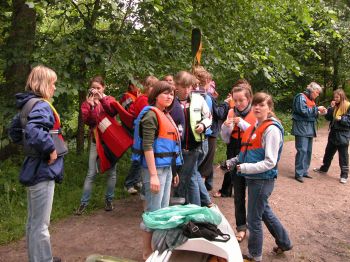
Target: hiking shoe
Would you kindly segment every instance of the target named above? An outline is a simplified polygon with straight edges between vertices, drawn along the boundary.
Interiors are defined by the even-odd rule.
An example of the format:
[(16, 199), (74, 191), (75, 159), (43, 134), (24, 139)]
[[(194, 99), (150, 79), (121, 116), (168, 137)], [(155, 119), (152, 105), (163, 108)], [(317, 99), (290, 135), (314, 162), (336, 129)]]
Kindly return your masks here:
[(51, 261), (56, 262), (61, 262), (62, 261), (60, 257), (53, 257), (53, 260)]
[(287, 251), (291, 250), (293, 247), (294, 246), (287, 247), (289, 248), (283, 248), (278, 246), (274, 246), (276, 247), (273, 247), (273, 252), (277, 254), (278, 255), (282, 254)]
[(76, 210), (74, 214), (79, 216), (83, 214), (85, 211), (87, 207), (87, 205), (82, 203), (81, 203), (77, 210)]
[(227, 168), (226, 161), (222, 161), (220, 165), (220, 168), (223, 170), (227, 170)]
[(340, 178), (340, 183), (345, 184), (347, 183), (347, 178)]
[(319, 168), (313, 168), (313, 171), (321, 174), (325, 174), (328, 172), (323, 171)]
[(129, 194), (134, 195), (138, 193), (138, 192), (133, 186), (129, 188), (126, 188), (126, 190)]
[(141, 190), (142, 186), (143, 186), (142, 182), (139, 182), (135, 184), (134, 187), (136, 190)]
[(105, 211), (112, 211), (114, 208), (112, 201), (106, 200), (105, 201)]
[(296, 180), (301, 183), (304, 183), (304, 181), (303, 177), (295, 177)]
[(262, 260), (256, 260), (250, 256), (248, 255), (243, 254), (242, 257), (243, 257), (243, 261), (246, 262), (251, 262), (249, 261), (256, 262), (262, 262)]

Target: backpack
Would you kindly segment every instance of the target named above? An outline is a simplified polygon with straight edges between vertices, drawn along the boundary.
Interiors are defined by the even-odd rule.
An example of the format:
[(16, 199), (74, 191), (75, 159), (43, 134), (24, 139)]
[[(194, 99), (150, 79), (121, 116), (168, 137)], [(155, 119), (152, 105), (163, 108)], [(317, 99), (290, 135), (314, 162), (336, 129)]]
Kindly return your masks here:
[(222, 233), (220, 229), (218, 229), (216, 225), (211, 223), (205, 222), (195, 222), (189, 221), (188, 223), (183, 226), (183, 233), (186, 237), (191, 238), (204, 238), (210, 241), (226, 242), (230, 240), (230, 236), (231, 235)]
[[(28, 121), (28, 116), (34, 107), (39, 101), (43, 101), (43, 99), (37, 98), (32, 98), (24, 105), (19, 114), (20, 118), (20, 122), (22, 127), (22, 129), (24, 129)], [(68, 148), (65, 142), (58, 137), (61, 131), (54, 130), (50, 130), (49, 132), (53, 140), (55, 146), (56, 152), (58, 156), (62, 156), (68, 153)], [(36, 150), (32, 147), (27, 144), (26, 141), (25, 137), (25, 133), (23, 131), (23, 137), (22, 139), (23, 143), (23, 147), (25, 155), (33, 157), (41, 157), (41, 154)]]

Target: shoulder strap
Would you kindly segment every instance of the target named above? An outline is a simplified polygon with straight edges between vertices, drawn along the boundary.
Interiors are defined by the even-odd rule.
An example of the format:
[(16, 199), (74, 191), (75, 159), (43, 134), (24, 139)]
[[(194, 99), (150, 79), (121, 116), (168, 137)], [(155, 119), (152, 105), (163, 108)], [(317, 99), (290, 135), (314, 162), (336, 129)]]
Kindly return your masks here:
[(20, 120), (22, 128), (24, 128), (26, 125), (28, 121), (28, 119), (27, 119), (29, 114), (32, 110), (36, 103), (43, 99), (35, 98), (31, 98), (22, 108), (20, 114)]

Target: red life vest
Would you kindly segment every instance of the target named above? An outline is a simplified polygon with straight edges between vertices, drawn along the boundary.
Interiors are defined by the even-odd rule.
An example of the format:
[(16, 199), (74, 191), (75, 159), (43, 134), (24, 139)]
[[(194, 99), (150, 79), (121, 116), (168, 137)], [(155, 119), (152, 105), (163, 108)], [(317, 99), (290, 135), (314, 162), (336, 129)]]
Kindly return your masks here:
[(125, 109), (118, 101), (114, 100), (109, 104), (118, 112), (120, 120), (121, 120), (124, 125), (131, 129), (133, 128), (133, 123), (135, 119), (133, 115), (126, 110)]
[(306, 104), (308, 108), (313, 108), (316, 104), (315, 105), (315, 101), (312, 100), (307, 96), (303, 93), (302, 94), (306, 100)]
[(132, 145), (133, 140), (128, 133), (116, 120), (116, 119), (110, 116), (106, 113), (102, 111), (98, 117), (97, 127), (93, 130), (96, 142), (96, 148), (100, 161), (100, 172), (103, 173), (107, 170), (111, 168), (111, 164), (109, 159), (107, 158), (105, 150), (102, 143), (104, 143), (108, 148), (117, 158), (121, 157), (124, 152)]
[[(232, 132), (232, 138), (237, 139), (242, 138), (245, 132), (246, 131), (241, 130), (238, 126), (239, 125), (235, 125)], [(250, 111), (243, 119), (247, 122), (252, 126), (254, 126), (256, 122), (256, 118), (251, 109)]]
[(137, 97), (137, 96), (130, 92), (128, 92), (126, 93), (129, 98), (134, 102), (135, 102), (135, 101)]
[(137, 95), (132, 93), (132, 92), (129, 91), (125, 93), (124, 94), (120, 101), (121, 105), (127, 110), (129, 110), (130, 105), (135, 102), (135, 101), (137, 97)]

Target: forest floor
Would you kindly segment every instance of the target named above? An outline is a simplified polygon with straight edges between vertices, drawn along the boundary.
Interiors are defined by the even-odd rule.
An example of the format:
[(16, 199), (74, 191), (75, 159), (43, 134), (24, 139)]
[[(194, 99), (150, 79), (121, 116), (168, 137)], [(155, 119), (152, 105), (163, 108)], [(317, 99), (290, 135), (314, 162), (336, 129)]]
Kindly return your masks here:
[[(294, 162), (295, 156), (294, 141), (285, 143), (281, 160), (279, 164), (279, 174), (274, 191), (270, 199), (270, 205), (288, 231), (294, 246), (292, 250), (282, 255), (276, 255), (272, 253), (272, 249), (275, 244), (272, 237), (264, 227), (263, 261), (306, 261), (315, 262), (324, 261), (328, 262), (345, 261), (350, 261), (350, 182), (344, 185), (339, 183), (339, 170), (337, 153), (327, 176), (310, 172), (314, 179), (305, 179), (304, 183), (297, 182), (294, 178)], [(142, 211), (142, 204), (137, 195), (129, 198), (115, 201), (115, 208), (111, 213), (100, 210), (88, 215), (69, 217), (51, 225), (50, 230), (54, 256), (59, 256), (66, 262), (84, 261), (91, 254), (98, 254), (111, 255), (141, 261), (142, 238), (139, 227)], [(8, 262), (27, 261), (25, 237), (21, 241), (0, 247), (0, 261)], [(310, 169), (320, 166), (327, 141), (328, 129), (322, 127), (314, 141), (312, 159)], [(233, 210), (233, 198), (213, 198), (213, 202), (215, 202), (234, 228), (235, 222)], [(215, 186), (213, 192), (220, 188), (223, 177), (223, 172), (219, 167), (215, 167)], [(241, 244), (242, 254), (247, 252), (247, 240), (245, 239)]]

